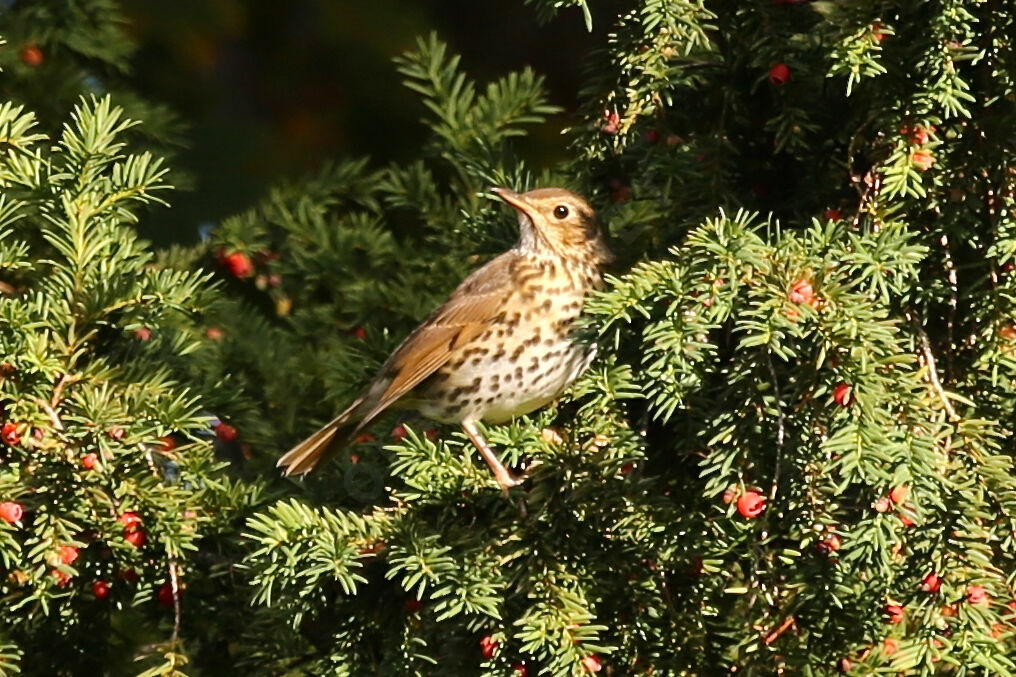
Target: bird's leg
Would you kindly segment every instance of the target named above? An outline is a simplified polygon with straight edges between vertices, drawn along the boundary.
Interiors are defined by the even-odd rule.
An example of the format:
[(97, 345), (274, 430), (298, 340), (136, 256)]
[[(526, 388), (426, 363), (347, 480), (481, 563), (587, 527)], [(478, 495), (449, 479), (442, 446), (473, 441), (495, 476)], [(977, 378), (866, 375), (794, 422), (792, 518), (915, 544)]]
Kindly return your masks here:
[(462, 427), (493, 473), (497, 481), (505, 492), (509, 489), (522, 483), (523, 479), (515, 477), (502, 463), (481, 434), (474, 421), (469, 420), (461, 422)]

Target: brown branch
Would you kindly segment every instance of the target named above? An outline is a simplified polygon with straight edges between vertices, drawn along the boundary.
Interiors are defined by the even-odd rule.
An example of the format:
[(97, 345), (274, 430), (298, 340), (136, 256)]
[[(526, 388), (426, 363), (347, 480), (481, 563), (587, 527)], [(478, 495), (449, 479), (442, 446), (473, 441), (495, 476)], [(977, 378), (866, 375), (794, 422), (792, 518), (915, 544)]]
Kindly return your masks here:
[(171, 640), (174, 645), (178, 642), (181, 624), (180, 587), (178, 573), (178, 567), (174, 558), (169, 557), (168, 564), (171, 588), (173, 597), (174, 619), (174, 625)]
[[(167, 552), (167, 562), (170, 579), (170, 584), (173, 597), (174, 623), (171, 639), (174, 648), (179, 639), (182, 614), (181, 615), (180, 596), (179, 568), (175, 558)], [(157, 479), (161, 480), (162, 476), (154, 460), (152, 449), (149, 445), (139, 444), (138, 447), (144, 452), (145, 458), (151, 472)]]
[(770, 645), (778, 639), (784, 632), (795, 624), (795, 619), (793, 615), (791, 615), (784, 620), (775, 630), (765, 637), (763, 641), (766, 646)]
[(64, 373), (54, 388), (53, 394), (50, 401), (50, 406), (55, 409), (59, 404), (62, 398), (63, 392), (67, 385), (71, 384), (79, 380), (80, 376), (73, 376), (68, 373)]
[(62, 432), (64, 429), (62, 422), (54, 408), (51, 404), (40, 398), (36, 401), (40, 407), (49, 417), (55, 429)]
[(958, 282), (956, 266), (951, 255), (949, 238), (947, 234), (943, 234), (940, 241), (943, 247), (944, 265), (946, 269), (950, 290), (949, 310), (947, 320), (947, 345), (948, 351), (946, 355), (946, 373), (948, 377), (952, 372), (952, 351), (955, 345), (954, 337), (955, 325), (955, 320), (958, 304)]
[(933, 390), (939, 398), (948, 415), (951, 422), (959, 421), (961, 417), (958, 414), (950, 401), (946, 392), (943, 387), (939, 378), (935, 360), (928, 335), (914, 320), (915, 328), (921, 341), (921, 351), (928, 370), (928, 375), (930, 384)]

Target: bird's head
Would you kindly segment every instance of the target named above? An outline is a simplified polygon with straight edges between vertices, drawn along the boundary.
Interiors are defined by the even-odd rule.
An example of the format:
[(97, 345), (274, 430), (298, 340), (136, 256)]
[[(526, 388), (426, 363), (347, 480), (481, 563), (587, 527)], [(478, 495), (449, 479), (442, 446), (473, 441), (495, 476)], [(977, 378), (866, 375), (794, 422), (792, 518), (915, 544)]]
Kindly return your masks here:
[(565, 259), (587, 263), (598, 268), (611, 260), (612, 256), (607, 248), (594, 210), (584, 198), (567, 190), (559, 188), (542, 188), (520, 194), (505, 188), (496, 188), (491, 191), (517, 210), (520, 227), (520, 247), (534, 252), (553, 254)]

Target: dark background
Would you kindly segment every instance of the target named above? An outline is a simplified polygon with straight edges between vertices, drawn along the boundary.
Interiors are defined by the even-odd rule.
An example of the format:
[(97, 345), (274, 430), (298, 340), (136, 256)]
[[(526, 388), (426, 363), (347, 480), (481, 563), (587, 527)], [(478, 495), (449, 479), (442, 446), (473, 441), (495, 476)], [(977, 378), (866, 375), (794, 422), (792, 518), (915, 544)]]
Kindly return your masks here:
[[(376, 165), (415, 157), (428, 132), (420, 122), (424, 109), (416, 95), (402, 86), (392, 58), (414, 47), (416, 38), (435, 30), (462, 59), (462, 68), (482, 85), (500, 75), (529, 66), (546, 77), (552, 103), (566, 109), (555, 124), (545, 125), (523, 143), (522, 152), (539, 165), (563, 155), (565, 141), (557, 131), (568, 122), (578, 98), (577, 85), (593, 44), (602, 44), (603, 25), (594, 25), (594, 35), (587, 32), (580, 10), (571, 7), (549, 23), (540, 22), (534, 9), (514, 0), (120, 0), (131, 21), (129, 29), (139, 43), (131, 77), (134, 89), (150, 100), (171, 105), (189, 126), (175, 166), (189, 173), (192, 185), (171, 197), (173, 208), (153, 214), (149, 235), (163, 241), (195, 238), (198, 228), (251, 206), (273, 182), (312, 170), (329, 158), (368, 155)], [(617, 14), (619, 2), (604, 0), (600, 18)]]

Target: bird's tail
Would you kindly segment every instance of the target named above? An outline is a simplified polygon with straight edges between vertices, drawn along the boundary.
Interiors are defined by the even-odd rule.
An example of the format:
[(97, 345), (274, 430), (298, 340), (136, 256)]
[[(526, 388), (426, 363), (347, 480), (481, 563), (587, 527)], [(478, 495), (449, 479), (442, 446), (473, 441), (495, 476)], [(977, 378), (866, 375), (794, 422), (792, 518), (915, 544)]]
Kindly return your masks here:
[(311, 472), (322, 462), (345, 447), (361, 428), (364, 422), (357, 415), (362, 398), (316, 432), (295, 446), (279, 459), (277, 466), (283, 468), (285, 476), (302, 475)]

